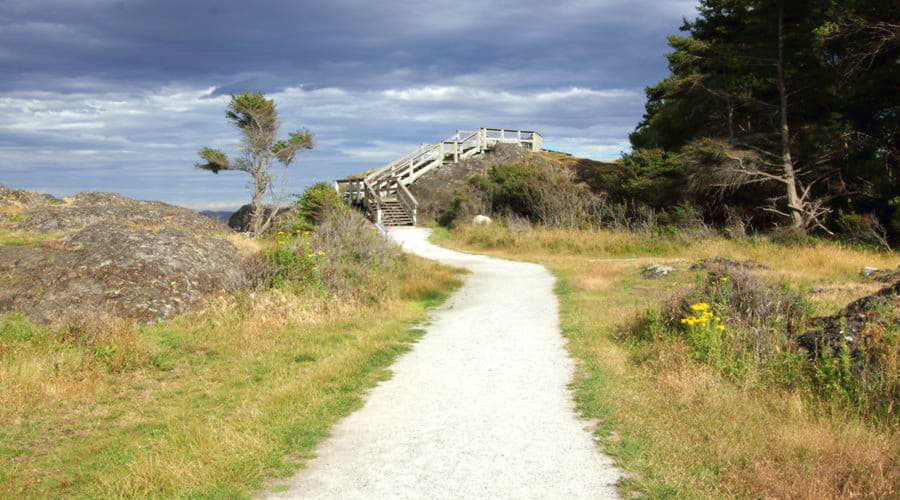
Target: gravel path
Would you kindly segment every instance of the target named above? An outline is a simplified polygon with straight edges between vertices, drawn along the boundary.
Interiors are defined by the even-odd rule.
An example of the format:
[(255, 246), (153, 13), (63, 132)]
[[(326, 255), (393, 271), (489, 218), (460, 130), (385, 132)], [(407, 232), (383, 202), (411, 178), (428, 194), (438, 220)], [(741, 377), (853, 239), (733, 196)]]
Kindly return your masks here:
[(573, 363), (567, 354), (559, 331), (557, 301), (553, 291), (554, 277), (542, 266), (462, 253), (438, 247), (427, 242), (429, 230), (417, 228), (393, 228), (390, 233), (407, 251), (472, 271), (463, 287), (445, 304), (433, 312), (426, 336), (392, 366), (393, 377), (370, 391), (365, 406), (336, 425), (331, 436), (317, 450), (318, 457), (288, 482), (288, 491), (270, 494), (274, 498), (571, 498), (618, 498), (615, 483), (621, 474), (595, 446), (583, 420), (577, 419), (567, 386), (572, 377)]

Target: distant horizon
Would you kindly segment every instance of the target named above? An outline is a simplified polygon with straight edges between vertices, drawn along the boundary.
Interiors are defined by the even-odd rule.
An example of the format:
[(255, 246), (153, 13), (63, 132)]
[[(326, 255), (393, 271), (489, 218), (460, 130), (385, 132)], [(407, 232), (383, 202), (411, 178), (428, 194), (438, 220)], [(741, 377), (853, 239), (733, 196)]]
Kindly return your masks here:
[[(229, 210), (249, 201), (248, 177), (238, 172), (208, 173), (192, 168), (198, 148), (208, 145), (233, 153), (237, 149), (238, 135), (226, 125), (223, 113), (229, 94), (247, 90), (263, 91), (277, 103), (285, 131), (305, 127), (316, 133), (316, 149), (300, 155), (290, 171), (288, 193), (381, 165), (421, 143), (438, 141), (460, 128), (501, 127), (540, 130), (548, 148), (598, 160), (613, 160), (629, 150), (628, 135), (644, 115), (644, 89), (667, 75), (666, 36), (677, 32), (683, 17), (694, 17), (697, 1), (564, 0), (550, 9), (537, 1), (497, 2), (487, 15), (481, 2), (398, 2), (388, 6), (336, 0), (327, 4), (262, 2), (249, 6), (236, 2), (176, 4), (173, 0), (147, 1), (86, 0), (75, 5), (59, 0), (0, 2), (0, 59), (7, 71), (0, 88), (0, 184), (64, 197), (81, 191), (106, 191), (198, 209)], [(249, 29), (224, 33), (220, 26), (241, 24)]]

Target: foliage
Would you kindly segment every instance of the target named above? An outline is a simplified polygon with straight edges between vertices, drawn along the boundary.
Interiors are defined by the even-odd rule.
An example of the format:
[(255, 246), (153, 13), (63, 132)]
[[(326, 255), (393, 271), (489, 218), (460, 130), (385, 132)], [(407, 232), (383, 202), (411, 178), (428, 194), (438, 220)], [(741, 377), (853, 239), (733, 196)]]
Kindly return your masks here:
[(534, 216), (534, 208), (531, 203), (533, 196), (542, 180), (540, 168), (534, 164), (521, 163), (519, 164), (503, 164), (492, 166), (486, 175), (476, 176), (470, 179), (471, 184), (486, 194), (491, 204), (492, 213), (511, 213), (526, 217)]
[(313, 230), (280, 231), (276, 234), (275, 246), (267, 251), (267, 266), (264, 279), (258, 280), (266, 285), (281, 289), (312, 290), (326, 295), (370, 303), (375, 303), (398, 297), (401, 273), (410, 265), (398, 246), (383, 236), (359, 213), (339, 205), (322, 210), (319, 225)]
[(315, 254), (324, 257), (318, 268), (318, 280), (324, 290), (333, 295), (352, 298), (365, 302), (377, 302), (398, 296), (402, 273), (409, 268), (408, 257), (403, 253), (398, 245), (379, 232), (365, 217), (356, 211), (340, 209), (330, 209), (325, 211), (320, 225), (311, 237), (311, 248)]
[(226, 120), (241, 133), (241, 154), (235, 161), (231, 161), (225, 153), (217, 149), (205, 147), (198, 151), (202, 162), (195, 163), (196, 168), (210, 171), (216, 174), (224, 170), (236, 170), (246, 172), (252, 177), (254, 190), (252, 199), (251, 222), (251, 232), (256, 236), (260, 235), (271, 222), (279, 210), (269, 210), (267, 217), (264, 202), (265, 195), (270, 195), (278, 206), (280, 202), (279, 194), (275, 192), (275, 185), (271, 171), (271, 163), (277, 159), (286, 169), (293, 161), (298, 151), (313, 148), (313, 134), (306, 129), (288, 133), (288, 139), (277, 140), (280, 122), (274, 101), (257, 92), (245, 92), (238, 95), (232, 95), (225, 112)]
[[(890, 203), (898, 196), (900, 97), (895, 90), (900, 84), (900, 11), (892, 0), (801, 0), (702, 0), (697, 18), (683, 23), (684, 36), (670, 36), (669, 76), (647, 90), (646, 115), (630, 137), (634, 151), (622, 159), (628, 173), (613, 181), (611, 191), (615, 196), (653, 203), (655, 193), (701, 204), (708, 219), (723, 222), (723, 205), (751, 214), (756, 224), (770, 227), (801, 210), (808, 226), (820, 225), (822, 231), (845, 229), (836, 223), (836, 213), (873, 215), (892, 233), (889, 238), (896, 243), (900, 231), (890, 225), (898, 208)], [(796, 199), (791, 201), (784, 188), (794, 182)], [(779, 11), (784, 13), (783, 36), (779, 36)], [(783, 83), (784, 100), (778, 99)]]
[(298, 208), (297, 217), (297, 221), (294, 229), (304, 231), (312, 230), (321, 223), (326, 212), (330, 210), (340, 210), (346, 206), (341, 197), (331, 185), (325, 182), (319, 182), (307, 188), (302, 194), (298, 196), (295, 203)]
[[(472, 177), (470, 183), (477, 193), (487, 199), (492, 213), (496, 215), (508, 215), (525, 219), (531, 222), (550, 227), (578, 227), (592, 225), (597, 222), (596, 212), (600, 202), (599, 197), (591, 192), (587, 185), (577, 181), (571, 169), (555, 164), (538, 165), (531, 163), (493, 165), (486, 174)], [(466, 194), (458, 193), (454, 199), (449, 215), (459, 212), (466, 201)]]
[(440, 212), (437, 218), (437, 222), (443, 226), (450, 227), (454, 226), (457, 222), (469, 215), (470, 210), (466, 210), (470, 203), (470, 192), (466, 191), (457, 190), (454, 191), (447, 208)]

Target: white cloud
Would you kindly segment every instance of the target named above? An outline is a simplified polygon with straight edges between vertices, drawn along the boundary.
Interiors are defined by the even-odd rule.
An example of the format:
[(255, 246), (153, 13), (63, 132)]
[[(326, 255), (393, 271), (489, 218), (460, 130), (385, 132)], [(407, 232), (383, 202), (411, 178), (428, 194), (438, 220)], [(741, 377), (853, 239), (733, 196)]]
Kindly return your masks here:
[[(0, 125), (0, 159), (0, 181), (22, 186), (58, 184), (59, 193), (77, 185), (77, 190), (107, 189), (203, 209), (227, 200), (227, 209), (244, 196), (247, 177), (239, 173), (215, 175), (192, 169), (198, 147), (208, 145), (235, 152), (239, 140), (221, 115), (229, 97), (212, 97), (215, 87), (167, 86), (143, 93), (86, 93), (18, 92), (0, 96), (0, 115), (7, 117)], [(292, 169), (290, 191), (296, 192), (312, 182), (337, 178), (385, 163), (420, 144), (441, 140), (457, 130), (487, 126), (541, 130), (551, 148), (608, 160), (627, 148), (627, 135), (640, 116), (643, 98), (639, 89), (600, 89), (577, 87), (515, 91), (465, 85), (430, 85), (382, 90), (292, 87), (270, 95), (277, 102), (286, 130), (304, 126), (317, 134), (317, 150), (303, 154)], [(53, 171), (60, 172), (49, 181), (44, 176)]]

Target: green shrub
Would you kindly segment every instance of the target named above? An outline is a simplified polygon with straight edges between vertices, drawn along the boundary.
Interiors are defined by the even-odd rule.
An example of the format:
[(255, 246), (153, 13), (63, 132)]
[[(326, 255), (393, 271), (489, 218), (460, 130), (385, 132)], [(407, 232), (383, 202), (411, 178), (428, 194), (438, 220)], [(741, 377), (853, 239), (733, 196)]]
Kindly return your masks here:
[(458, 220), (466, 215), (465, 212), (470, 200), (469, 194), (461, 191), (455, 191), (447, 208), (438, 215), (437, 222), (441, 225), (447, 227), (453, 227)]
[(473, 177), (470, 181), (476, 188), (484, 192), (489, 198), (493, 213), (510, 213), (526, 217), (534, 216), (534, 208), (532, 204), (533, 196), (542, 181), (542, 177), (538, 167), (530, 164), (501, 164), (491, 167), (487, 174)]
[(320, 182), (308, 187), (297, 199), (296, 204), (298, 208), (297, 221), (294, 230), (305, 231), (309, 231), (320, 224), (325, 212), (333, 209), (338, 210), (346, 207), (339, 193), (335, 190), (333, 186), (324, 182)]
[(257, 280), (261, 285), (282, 288), (308, 289), (338, 297), (374, 302), (395, 296), (400, 287), (400, 271), (408, 262), (399, 247), (385, 237), (364, 217), (356, 211), (346, 209), (342, 206), (325, 207), (319, 216), (319, 221), (315, 231), (302, 230), (294, 232), (279, 231), (276, 235), (275, 246), (266, 252), (265, 259), (266, 269), (254, 273), (263, 277)]
[(318, 256), (313, 253), (310, 244), (310, 238), (302, 231), (295, 237), (280, 231), (276, 238), (276, 247), (268, 252), (267, 256), (270, 264), (269, 285), (277, 288), (281, 288), (293, 284), (309, 286), (317, 286), (316, 269), (316, 260)]
[(587, 185), (576, 180), (574, 172), (569, 168), (554, 164), (540, 165), (525, 164), (502, 164), (493, 166), (485, 175), (476, 176), (470, 179), (471, 186), (486, 197), (494, 215), (509, 216), (527, 219), (529, 222), (549, 227), (583, 228), (597, 226), (600, 203), (600, 197), (592, 193)]
[(320, 225), (310, 238), (311, 252), (318, 259), (316, 273), (318, 282), (325, 291), (338, 296), (351, 297), (368, 302), (377, 302), (396, 295), (400, 286), (399, 272), (408, 263), (399, 246), (385, 237), (360, 213), (352, 210), (333, 209), (325, 211)]

